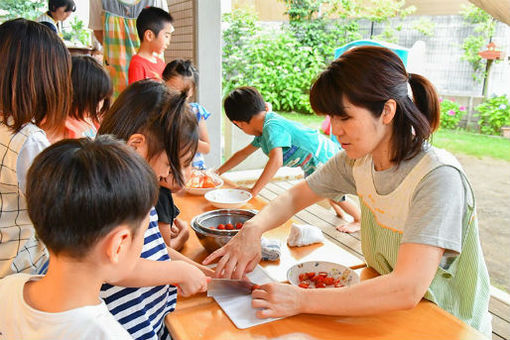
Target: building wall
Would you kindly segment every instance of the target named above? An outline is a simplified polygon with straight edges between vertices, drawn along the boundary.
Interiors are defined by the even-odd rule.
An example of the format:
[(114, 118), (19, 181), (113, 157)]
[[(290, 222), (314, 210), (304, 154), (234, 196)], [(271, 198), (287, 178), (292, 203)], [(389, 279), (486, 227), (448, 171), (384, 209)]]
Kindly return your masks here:
[(195, 8), (195, 0), (168, 0), (169, 11), (174, 19), (174, 26), (175, 30), (172, 35), (172, 39), (169, 47), (165, 52), (165, 60), (168, 62), (176, 58), (191, 59), (195, 63), (195, 18), (194, 14)]

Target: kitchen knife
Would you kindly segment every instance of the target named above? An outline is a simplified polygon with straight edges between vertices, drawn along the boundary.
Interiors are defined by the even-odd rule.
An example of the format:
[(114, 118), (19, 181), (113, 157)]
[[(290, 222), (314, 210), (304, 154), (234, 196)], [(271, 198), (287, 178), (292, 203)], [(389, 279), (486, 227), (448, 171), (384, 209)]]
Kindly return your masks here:
[(213, 297), (218, 296), (232, 296), (247, 295), (251, 294), (252, 289), (255, 284), (247, 280), (237, 280), (217, 278), (212, 278), (208, 285), (207, 296)]

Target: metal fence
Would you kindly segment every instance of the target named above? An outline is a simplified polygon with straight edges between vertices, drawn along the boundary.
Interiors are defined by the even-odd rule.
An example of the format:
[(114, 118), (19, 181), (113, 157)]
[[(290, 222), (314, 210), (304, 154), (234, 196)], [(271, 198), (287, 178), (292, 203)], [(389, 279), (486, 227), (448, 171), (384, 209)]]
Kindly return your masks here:
[[(470, 96), (481, 96), (483, 83), (474, 81), (472, 76), (473, 72), (471, 65), (461, 59), (463, 54), (462, 45), (465, 38), (474, 33), (474, 27), (466, 23), (461, 16), (426, 16), (422, 17), (410, 16), (404, 19), (392, 19), (390, 23), (392, 27), (402, 26), (401, 30), (396, 32), (397, 44), (410, 49), (417, 40), (425, 41), (426, 47), (426, 52), (424, 76), (431, 80), (441, 93)], [(491, 69), (491, 82), (488, 89), (488, 94), (510, 94), (510, 67), (508, 59), (500, 62), (494, 63)], [(502, 23), (497, 23), (496, 32), (492, 39), (496, 44), (498, 48), (504, 50), (508, 56), (510, 49), (510, 27)], [(435, 24), (433, 35), (425, 36), (414, 28), (420, 18), (426, 18)], [(360, 26), (360, 32), (364, 39), (369, 39), (372, 28), (372, 23), (368, 21), (361, 21)], [(373, 23), (373, 35), (381, 34), (384, 29), (384, 23)]]

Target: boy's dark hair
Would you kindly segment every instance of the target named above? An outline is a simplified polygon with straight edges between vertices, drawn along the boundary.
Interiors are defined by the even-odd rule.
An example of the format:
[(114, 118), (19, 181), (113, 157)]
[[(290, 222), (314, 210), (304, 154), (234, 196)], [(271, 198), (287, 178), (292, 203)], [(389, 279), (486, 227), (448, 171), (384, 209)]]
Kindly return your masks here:
[[(312, 109), (317, 113), (343, 117), (347, 116), (344, 107), (344, 97), (348, 99), (351, 104), (368, 109), (375, 118), (379, 118), (383, 112), (384, 106), (389, 99), (393, 99), (397, 104), (395, 116), (392, 122), (393, 130), (391, 140), (392, 153), (391, 160), (399, 165), (401, 161), (410, 159), (416, 155), (422, 150), (423, 144), (439, 126), (440, 110), (438, 95), (433, 85), (425, 77), (407, 72), (401, 59), (393, 52), (387, 48), (372, 46), (363, 46), (349, 50), (330, 64), (326, 70), (322, 72), (312, 86), (310, 93), (310, 101)], [(409, 85), (412, 90), (412, 99), (408, 90)]]
[(75, 2), (72, 0), (49, 0), (48, 3), (48, 7), (49, 11), (54, 12), (59, 8), (61, 7), (65, 7), (65, 12), (69, 12), (70, 11), (75, 12), (76, 8)]
[(0, 121), (10, 128), (13, 132), (17, 132), (27, 123), (32, 122), (39, 126), (44, 122), (46, 130), (62, 130), (69, 111), (72, 95), (71, 68), (71, 57), (61, 38), (47, 27), (38, 23), (22, 19), (15, 19), (0, 24)]
[[(94, 122), (99, 123), (100, 117), (109, 109), (111, 96), (113, 92), (112, 83), (108, 74), (104, 68), (93, 58), (89, 56), (72, 56), (72, 70), (71, 74), (73, 86), (73, 99), (71, 107), (70, 116), (79, 120), (84, 120), (86, 112)], [(97, 113), (97, 106), (101, 100), (104, 100), (101, 110)]]
[(188, 95), (184, 92), (180, 93), (172, 90), (163, 84), (150, 79), (146, 79), (131, 84), (121, 93), (103, 119), (97, 134), (112, 134), (117, 138), (127, 141), (134, 133), (141, 133), (147, 138), (148, 150), (148, 160), (166, 151), (170, 164), (171, 172), (177, 184), (183, 185), (184, 181), (180, 159), (183, 155), (190, 154), (190, 158), (183, 165), (188, 166), (196, 152), (198, 144), (198, 125), (196, 116), (192, 114), (186, 100)]
[(85, 138), (63, 140), (47, 148), (36, 157), (27, 174), (27, 198), (28, 212), (39, 238), (52, 252), (80, 259), (103, 237), (120, 224), (127, 224), (135, 235), (141, 223), (157, 200), (158, 184), (153, 172), (146, 162), (126, 145), (110, 136), (102, 136), (93, 140)]
[(196, 87), (198, 80), (199, 75), (197, 70), (192, 63), (191, 60), (175, 59), (168, 63), (165, 68), (162, 74), (163, 81), (167, 81), (172, 78), (177, 76), (185, 78), (191, 78), (193, 83), (193, 87)]
[(261, 112), (266, 110), (265, 102), (263, 98), (256, 88), (252, 87), (240, 87), (233, 90), (224, 100), (224, 109), (227, 116), (231, 121), (250, 122), (251, 118)]
[(136, 22), (136, 26), (138, 34), (140, 41), (142, 41), (146, 30), (150, 30), (157, 36), (161, 30), (165, 27), (165, 24), (173, 23), (173, 19), (171, 15), (167, 12), (162, 9), (155, 7), (150, 6), (143, 9), (138, 16)]

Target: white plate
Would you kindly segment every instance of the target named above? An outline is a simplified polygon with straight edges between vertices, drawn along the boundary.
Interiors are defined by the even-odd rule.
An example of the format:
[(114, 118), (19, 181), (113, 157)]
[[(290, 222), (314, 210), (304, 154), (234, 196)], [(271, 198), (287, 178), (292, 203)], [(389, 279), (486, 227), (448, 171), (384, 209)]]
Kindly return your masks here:
[[(346, 286), (349, 286), (353, 284), (359, 283), (359, 275), (351, 269), (343, 265), (330, 262), (322, 261), (311, 261), (309, 262), (299, 263), (291, 267), (287, 272), (287, 278), (289, 282), (293, 285), (298, 286), (300, 282), (299, 278), (299, 274), (313, 272), (316, 274), (320, 272), (327, 272), (329, 277), (333, 277), (336, 279), (341, 279), (341, 283)], [(313, 282), (310, 286), (310, 289), (314, 287)]]
[(207, 192), (204, 197), (214, 206), (218, 208), (231, 209), (235, 208), (239, 208), (246, 204), (252, 197), (251, 193), (247, 191), (239, 189), (218, 189)]

